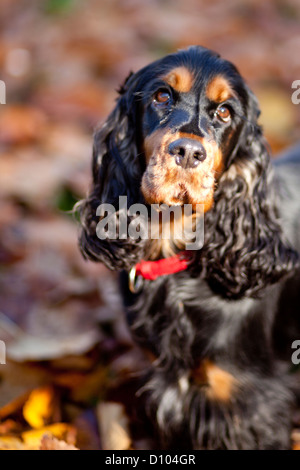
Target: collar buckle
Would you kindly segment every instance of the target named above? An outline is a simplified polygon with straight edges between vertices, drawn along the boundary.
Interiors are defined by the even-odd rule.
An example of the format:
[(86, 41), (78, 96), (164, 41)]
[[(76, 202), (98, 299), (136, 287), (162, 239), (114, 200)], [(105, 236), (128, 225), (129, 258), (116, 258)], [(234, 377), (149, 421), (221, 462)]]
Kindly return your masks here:
[(136, 268), (135, 266), (131, 268), (129, 272), (129, 288), (131, 292), (135, 294), (140, 292), (142, 290), (144, 283), (142, 276), (136, 274)]

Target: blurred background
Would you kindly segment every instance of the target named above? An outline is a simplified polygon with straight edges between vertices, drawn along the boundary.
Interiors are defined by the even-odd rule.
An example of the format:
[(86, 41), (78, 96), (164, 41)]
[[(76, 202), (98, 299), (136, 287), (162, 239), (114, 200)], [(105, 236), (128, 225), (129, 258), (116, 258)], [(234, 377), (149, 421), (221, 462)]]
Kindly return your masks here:
[[(300, 78), (300, 0), (227, 0), (46, 0), (0, 0), (0, 78), (7, 86), (6, 104), (0, 105), (0, 340), (6, 342), (6, 365), (0, 365), (0, 448), (24, 448), (137, 449), (154, 447), (151, 431), (144, 423), (135, 396), (139, 372), (145, 368), (145, 358), (132, 344), (124, 321), (115, 276), (100, 265), (83, 262), (77, 246), (77, 226), (69, 212), (77, 200), (85, 196), (89, 186), (93, 130), (113, 108), (117, 89), (129, 73), (166, 54), (193, 44), (199, 44), (215, 50), (235, 64), (259, 99), (262, 110), (261, 120), (274, 155), (300, 139), (300, 107), (291, 103), (292, 82)], [(295, 416), (294, 447), (299, 448), (300, 417)]]

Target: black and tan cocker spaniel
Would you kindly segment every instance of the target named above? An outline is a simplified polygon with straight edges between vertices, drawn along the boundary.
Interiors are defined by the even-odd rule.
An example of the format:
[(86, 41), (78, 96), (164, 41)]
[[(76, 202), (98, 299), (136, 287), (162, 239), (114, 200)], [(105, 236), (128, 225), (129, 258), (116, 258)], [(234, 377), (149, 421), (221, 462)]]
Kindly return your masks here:
[[(300, 245), (297, 216), (300, 209), (299, 185), (300, 155), (278, 163), (275, 178), (267, 147), (257, 121), (259, 114), (258, 102), (235, 67), (217, 54), (197, 45), (167, 56), (130, 75), (120, 90), (116, 106), (104, 124), (95, 134), (93, 161), (93, 184), (89, 195), (81, 204), (82, 232), (79, 240), (85, 258), (104, 263), (110, 269), (121, 271), (121, 283), (128, 320), (134, 339), (149, 352), (153, 360), (143, 390), (147, 397), (149, 412), (157, 426), (161, 441), (161, 449), (286, 449), (290, 448), (291, 414), (293, 396), (287, 375), (279, 366), (277, 350), (284, 352), (283, 336), (288, 342), (295, 338), (285, 326), (288, 319), (295, 319), (299, 308), (299, 278), (297, 249)], [(109, 204), (116, 210), (118, 227), (120, 216), (119, 196), (126, 196), (127, 205), (144, 204), (148, 211), (154, 205), (183, 207), (188, 204), (192, 207), (192, 219), (199, 206), (203, 209), (204, 233), (203, 247), (188, 251), (186, 238), (177, 239), (172, 231), (169, 239), (123, 236), (100, 238), (97, 230), (100, 204)], [(128, 226), (136, 216), (129, 212), (124, 216)]]

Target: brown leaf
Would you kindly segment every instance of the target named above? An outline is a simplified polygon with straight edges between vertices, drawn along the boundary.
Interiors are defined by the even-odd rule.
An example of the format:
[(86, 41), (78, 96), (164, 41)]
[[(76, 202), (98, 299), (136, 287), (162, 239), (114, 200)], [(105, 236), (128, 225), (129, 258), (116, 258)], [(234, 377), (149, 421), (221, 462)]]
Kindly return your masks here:
[(25, 365), (20, 365), (7, 361), (6, 365), (0, 368), (0, 420), (3, 420), (17, 412), (22, 408), (30, 393), (33, 389), (40, 386), (46, 382), (49, 375), (50, 374), (37, 367)]
[[(18, 396), (10, 401), (0, 409), (0, 419), (3, 419), (14, 414), (16, 412), (21, 408), (27, 399), (29, 395), (29, 393), (25, 393)], [(13, 393), (13, 389), (11, 389), (12, 394)]]
[(93, 125), (97, 124), (101, 116), (107, 115), (111, 109), (113, 101), (116, 95), (114, 90), (101, 89), (98, 83), (88, 82), (83, 83), (77, 83), (64, 89), (48, 89), (36, 96), (36, 104), (40, 107), (48, 114), (55, 118), (62, 117), (71, 120), (78, 118), (86, 120)]
[(105, 388), (107, 384), (108, 378), (108, 370), (102, 366), (100, 366), (95, 370), (85, 376), (81, 384), (74, 386), (72, 390), (71, 397), (73, 401), (82, 403), (90, 401), (98, 397)]
[(21, 426), (20, 424), (15, 421), (11, 419), (8, 419), (0, 423), (0, 435), (11, 434), (15, 434), (20, 432)]
[(0, 142), (8, 144), (26, 144), (39, 139), (45, 128), (46, 119), (43, 113), (39, 110), (33, 107), (17, 105), (7, 105), (1, 107), (0, 122)]

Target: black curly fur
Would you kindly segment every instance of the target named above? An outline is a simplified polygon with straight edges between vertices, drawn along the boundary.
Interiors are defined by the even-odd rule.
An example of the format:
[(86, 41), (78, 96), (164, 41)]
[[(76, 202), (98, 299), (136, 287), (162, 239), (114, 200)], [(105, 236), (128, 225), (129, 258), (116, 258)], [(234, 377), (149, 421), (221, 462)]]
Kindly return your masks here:
[[(100, 130), (95, 133), (93, 160), (93, 185), (89, 195), (80, 205), (82, 225), (80, 244), (84, 256), (94, 261), (101, 261), (110, 269), (122, 271), (121, 284), (129, 323), (134, 339), (156, 357), (143, 390), (148, 395), (149, 411), (157, 424), (163, 448), (226, 449), (284, 449), (290, 446), (290, 412), (293, 400), (288, 381), (278, 368), (274, 358), (272, 331), (275, 316), (282, 299), (286, 278), (298, 268), (298, 255), (293, 246), (294, 239), (291, 221), (283, 228), (279, 218), (285, 210), (273, 172), (267, 147), (257, 121), (259, 114), (258, 102), (233, 65), (203, 47), (193, 47), (166, 57), (129, 76), (120, 90), (116, 107)], [(153, 85), (169, 70), (182, 65), (199, 75), (196, 88), (202, 89), (213, 75), (225, 74), (239, 98), (239, 108), (232, 134), (220, 133), (218, 144), (222, 149), (224, 168), (215, 188), (213, 207), (205, 213), (205, 238), (203, 248), (193, 253), (192, 262), (187, 271), (145, 282), (141, 293), (135, 296), (129, 292), (127, 271), (148, 254), (151, 241), (142, 240), (99, 240), (96, 233), (97, 220), (96, 209), (102, 203), (110, 203), (118, 210), (119, 196), (127, 196), (129, 205), (144, 201), (141, 189), (141, 180), (146, 168), (143, 143), (150, 126), (146, 107)], [(199, 384), (194, 378), (198, 365), (210, 360), (219, 370), (227, 372), (238, 384), (235, 392), (224, 402), (210, 396), (208, 392), (210, 384)], [(280, 213), (275, 201), (279, 201)]]
[(275, 204), (276, 198), (273, 171), (260, 129), (258, 129), (254, 140), (246, 147), (241, 147), (238, 151), (236, 158), (237, 164), (245, 171), (250, 171), (252, 180), (250, 188), (243, 174), (235, 175), (234, 180), (230, 175), (230, 170), (224, 173), (215, 192), (215, 207), (206, 215), (205, 224), (205, 243), (203, 249), (196, 256), (198, 261), (196, 271), (200, 265), (211, 288), (224, 297), (236, 299), (257, 294), (265, 289), (267, 285), (276, 283), (284, 276), (292, 271), (298, 258), (297, 254), (283, 238), (278, 211)]
[(98, 220), (96, 216), (96, 210), (101, 203), (109, 203), (118, 208), (120, 194), (128, 197), (128, 206), (141, 200), (139, 189), (139, 183), (142, 173), (142, 164), (137, 146), (136, 119), (133, 110), (135, 105), (133, 93), (130, 87), (127, 92), (123, 91), (124, 96), (120, 97), (116, 107), (100, 130), (96, 132), (94, 140), (93, 161), (93, 185), (92, 192), (80, 207), (80, 211), (84, 229), (81, 236), (81, 245), (84, 256), (95, 261), (103, 261), (109, 269), (128, 269), (140, 260), (143, 254), (143, 240), (139, 243), (135, 240), (128, 239), (111, 241), (99, 240), (96, 233), (96, 228)]

